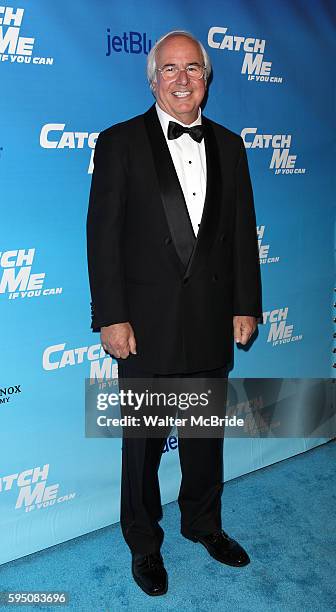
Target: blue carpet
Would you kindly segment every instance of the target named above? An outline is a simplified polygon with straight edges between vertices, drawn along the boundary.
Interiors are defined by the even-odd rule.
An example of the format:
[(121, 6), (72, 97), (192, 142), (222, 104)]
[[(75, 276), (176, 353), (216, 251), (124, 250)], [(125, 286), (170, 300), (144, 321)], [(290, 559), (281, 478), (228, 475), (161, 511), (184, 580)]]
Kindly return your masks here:
[(251, 564), (243, 568), (232, 568), (218, 563), (209, 557), (202, 546), (186, 540), (179, 533), (179, 510), (176, 502), (165, 505), (162, 525), (165, 531), (165, 540), (162, 550), (169, 575), (169, 591), (165, 596), (154, 598), (147, 597), (134, 583), (130, 574), (130, 554), (124, 542), (118, 524), (0, 566), (0, 590), (67, 590), (70, 595), (70, 603), (68, 607), (34, 606), (6, 607), (1, 610), (17, 609), (23, 612), (30, 612), (34, 609), (86, 612), (148, 611), (173, 610), (204, 612), (218, 610), (222, 611), (257, 612), (264, 611), (285, 612), (336, 611), (336, 478), (335, 474), (336, 442), (331, 442), (310, 451), (226, 483), (223, 496), (223, 528), (246, 548), (251, 558)]

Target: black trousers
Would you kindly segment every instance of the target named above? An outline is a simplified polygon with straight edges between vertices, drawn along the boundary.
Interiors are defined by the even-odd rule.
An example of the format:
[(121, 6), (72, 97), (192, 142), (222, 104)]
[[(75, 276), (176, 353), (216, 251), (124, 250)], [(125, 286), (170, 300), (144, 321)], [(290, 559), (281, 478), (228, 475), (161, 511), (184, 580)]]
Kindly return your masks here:
[[(166, 438), (124, 438), (122, 442), (121, 516), (121, 526), (124, 538), (132, 552), (144, 554), (159, 551), (165, 534), (159, 523), (162, 517), (162, 509), (158, 475), (158, 471)], [(178, 500), (181, 516), (181, 532), (188, 536), (205, 535), (221, 529), (221, 497), (223, 489), (223, 437), (209, 438), (196, 438), (178, 437), (178, 447), (182, 476)], [(118, 359), (119, 379), (128, 378), (155, 378), (156, 374), (141, 371), (133, 365), (131, 356), (125, 360)], [(227, 378), (227, 370), (224, 368), (203, 372), (169, 375), (190, 378)]]

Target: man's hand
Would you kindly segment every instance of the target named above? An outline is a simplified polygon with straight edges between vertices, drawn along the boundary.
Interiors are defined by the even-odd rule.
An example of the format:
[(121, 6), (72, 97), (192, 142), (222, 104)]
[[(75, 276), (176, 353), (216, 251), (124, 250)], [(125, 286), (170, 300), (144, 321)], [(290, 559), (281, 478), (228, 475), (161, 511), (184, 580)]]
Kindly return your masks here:
[(234, 338), (236, 343), (239, 343), (244, 345), (248, 342), (255, 331), (257, 326), (257, 321), (255, 317), (251, 316), (237, 316), (239, 315), (233, 317)]
[(132, 326), (127, 322), (114, 324), (101, 328), (101, 343), (104, 349), (113, 357), (126, 359), (129, 355), (129, 353), (136, 354), (136, 342)]

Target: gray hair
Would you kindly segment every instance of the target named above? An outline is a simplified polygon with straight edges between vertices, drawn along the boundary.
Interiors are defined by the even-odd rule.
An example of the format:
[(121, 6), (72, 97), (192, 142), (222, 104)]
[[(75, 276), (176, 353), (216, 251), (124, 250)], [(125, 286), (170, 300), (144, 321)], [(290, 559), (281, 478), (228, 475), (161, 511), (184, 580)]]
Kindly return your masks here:
[(190, 39), (196, 43), (199, 47), (202, 54), (205, 70), (204, 78), (205, 82), (206, 82), (210, 75), (212, 70), (211, 66), (211, 62), (209, 56), (201, 42), (193, 36), (190, 32), (182, 30), (175, 30), (167, 33), (157, 40), (155, 44), (151, 49), (148, 55), (147, 60), (147, 77), (151, 88), (153, 91), (153, 82), (157, 82), (156, 73), (157, 68), (156, 61), (156, 53), (159, 47), (163, 41), (169, 37), (174, 36), (184, 36)]

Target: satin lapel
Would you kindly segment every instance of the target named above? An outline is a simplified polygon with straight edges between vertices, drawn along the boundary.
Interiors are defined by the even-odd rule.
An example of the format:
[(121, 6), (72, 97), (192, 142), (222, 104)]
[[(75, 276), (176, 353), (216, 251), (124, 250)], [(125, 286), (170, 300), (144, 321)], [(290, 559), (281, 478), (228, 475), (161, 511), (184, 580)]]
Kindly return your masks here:
[(205, 143), (207, 174), (207, 183), (205, 200), (201, 222), (193, 252), (185, 272), (184, 278), (189, 277), (193, 272), (204, 264), (211, 250), (218, 225), (220, 214), (220, 205), (222, 193), (222, 180), (219, 153), (218, 146), (211, 122), (203, 117), (203, 123), (206, 127), (205, 134)]
[(172, 239), (179, 258), (182, 263), (182, 270), (186, 269), (195, 245), (195, 236), (187, 209), (184, 197), (172, 159), (154, 106), (152, 106), (144, 115), (144, 120), (152, 151), (153, 159), (159, 183), (161, 197)]

